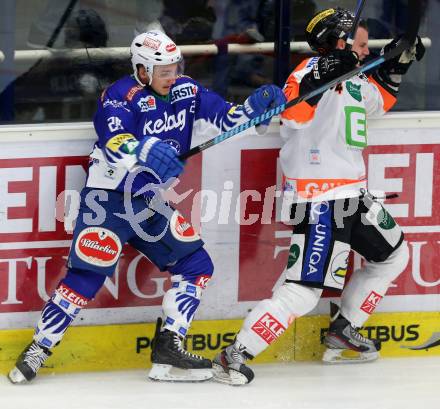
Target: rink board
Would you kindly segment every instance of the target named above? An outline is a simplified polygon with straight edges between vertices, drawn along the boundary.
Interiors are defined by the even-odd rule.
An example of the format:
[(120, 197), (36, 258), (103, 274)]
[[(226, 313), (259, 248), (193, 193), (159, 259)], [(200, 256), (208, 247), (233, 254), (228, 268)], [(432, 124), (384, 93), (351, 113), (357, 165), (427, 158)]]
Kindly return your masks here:
[[(273, 120), (266, 135), (258, 135), (251, 129), (190, 159), (172, 201), (201, 234), (215, 267), (215, 274), (206, 291), (196, 317), (201, 320), (243, 319), (258, 301), (271, 297), (273, 289), (281, 284), (290, 249), (291, 228), (281, 223), (281, 183), (279, 121)], [(85, 181), (89, 153), (96, 138), (92, 123), (1, 126), (0, 133), (2, 148), (0, 156), (0, 330), (31, 328), (37, 322), (41, 310), (66, 271), (65, 266), (71, 242), (75, 213), (73, 204)], [(440, 113), (417, 113), (392, 113), (369, 123), (369, 146), (364, 152), (370, 188), (389, 193), (398, 193), (400, 197), (386, 201), (387, 208), (404, 230), (410, 251), (410, 260), (405, 270), (392, 284), (380, 306), (380, 312), (440, 311), (440, 272), (438, 268), (438, 256), (440, 248), (440, 190), (435, 188), (440, 185)], [(129, 246), (125, 246), (113, 277), (108, 279), (93, 301), (82, 312), (78, 324), (89, 326), (153, 322), (160, 313), (164, 294), (172, 284), (168, 272), (162, 272)], [(325, 293), (313, 313), (326, 314), (329, 310), (329, 298), (339, 296)], [(361, 257), (354, 256), (347, 273), (361, 266)], [(204, 142), (195, 138), (194, 144)]]
[[(147, 368), (151, 366), (150, 355), (150, 347), (155, 327), (153, 323), (143, 324), (109, 325), (103, 326), (71, 327), (60, 345), (54, 349), (54, 354), (47, 362), (47, 368), (42, 369), (42, 373), (49, 373)], [(383, 341), (382, 357), (408, 357), (440, 355), (440, 312), (415, 312), (413, 313), (378, 313), (369, 320), (362, 331), (364, 335), (378, 338)], [(328, 316), (321, 315), (298, 318), (285, 333), (263, 353), (251, 363), (276, 363), (296, 361), (319, 360), (323, 352), (322, 338), (328, 327)], [(187, 348), (195, 353), (211, 358), (234, 339), (241, 326), (242, 320), (195, 321), (188, 337)], [(31, 340), (33, 330), (0, 330), (0, 373), (6, 374), (23, 348)]]

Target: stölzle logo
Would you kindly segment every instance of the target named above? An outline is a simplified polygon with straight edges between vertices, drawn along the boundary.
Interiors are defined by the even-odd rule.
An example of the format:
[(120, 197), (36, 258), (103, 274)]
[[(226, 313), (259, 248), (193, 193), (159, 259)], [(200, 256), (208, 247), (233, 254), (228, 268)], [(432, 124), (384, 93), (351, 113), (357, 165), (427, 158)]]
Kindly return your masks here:
[(116, 263), (122, 248), (121, 243), (117, 235), (108, 229), (97, 227), (89, 227), (80, 232), (75, 244), (75, 251), (79, 258), (87, 263), (104, 267), (110, 266)]

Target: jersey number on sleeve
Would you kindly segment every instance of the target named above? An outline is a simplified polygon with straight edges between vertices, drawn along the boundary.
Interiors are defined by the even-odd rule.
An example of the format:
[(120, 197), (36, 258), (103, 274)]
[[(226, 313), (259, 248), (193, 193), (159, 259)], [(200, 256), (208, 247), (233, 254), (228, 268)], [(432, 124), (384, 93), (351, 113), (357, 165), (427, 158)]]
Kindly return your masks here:
[(107, 119), (109, 130), (112, 132), (123, 129), (121, 121), (118, 117), (110, 117)]
[(363, 148), (367, 146), (367, 140), (366, 117), (366, 111), (363, 107), (345, 106), (346, 130), (346, 142), (348, 145), (360, 148)]

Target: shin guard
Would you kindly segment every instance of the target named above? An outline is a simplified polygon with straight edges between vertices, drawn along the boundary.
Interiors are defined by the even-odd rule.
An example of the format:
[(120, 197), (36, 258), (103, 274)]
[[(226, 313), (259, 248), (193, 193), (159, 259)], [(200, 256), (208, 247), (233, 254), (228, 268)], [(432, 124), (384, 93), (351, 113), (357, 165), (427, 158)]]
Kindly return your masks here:
[(316, 305), (319, 300), (322, 290), (308, 287), (293, 283), (285, 283), (275, 291), (271, 299), (261, 300), (246, 318), (240, 331), (237, 335), (237, 344), (238, 348), (245, 351), (252, 356), (258, 355), (277, 339), (285, 331), (295, 318), (303, 315), (312, 310)]
[(79, 313), (82, 308), (86, 306), (89, 300), (74, 291), (61, 282), (51, 299), (47, 302), (42, 311), (40, 319), (37, 324), (34, 339), (38, 344), (50, 349), (60, 342), (67, 329)]
[(409, 259), (409, 250), (406, 242), (403, 242), (384, 262), (367, 262), (364, 267), (354, 272), (349, 282), (346, 286), (341, 297), (341, 312), (353, 325), (360, 328), (366, 321), (373, 312), (386, 293), (393, 280), (397, 278), (405, 268)]

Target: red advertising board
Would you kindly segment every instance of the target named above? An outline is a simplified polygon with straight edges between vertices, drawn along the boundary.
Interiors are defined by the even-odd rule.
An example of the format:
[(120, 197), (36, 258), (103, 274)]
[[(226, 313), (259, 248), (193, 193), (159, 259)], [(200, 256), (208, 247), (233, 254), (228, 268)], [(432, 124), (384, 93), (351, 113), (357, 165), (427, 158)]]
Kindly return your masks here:
[[(87, 157), (68, 157), (26, 158), (0, 160), (1, 199), (0, 222), (0, 313), (39, 310), (58, 282), (65, 275), (65, 264), (72, 235), (70, 231), (66, 232), (64, 222), (60, 215), (64, 214), (64, 199), (60, 200), (62, 192), (74, 188), (78, 189), (78, 179), (84, 180), (87, 163)], [(160, 271), (147, 260), (129, 246), (125, 246), (115, 275), (105, 286), (94, 301), (89, 304), (89, 308), (103, 308), (154, 305), (160, 305), (163, 294), (170, 285), (168, 274)], [(176, 193), (189, 193), (177, 206), (181, 212), (189, 217), (192, 207), (194, 194), (201, 190), (201, 157), (197, 157), (189, 163), (181, 180), (175, 189)], [(57, 202), (57, 212), (53, 206)]]
[[(71, 235), (62, 219), (64, 200), (61, 195), (64, 190), (78, 190), (86, 175), (87, 158), (82, 156), (0, 159), (0, 313), (36, 311), (40, 309), (52, 290), (65, 273), (65, 262), (69, 249)], [(232, 308), (242, 301), (254, 301), (269, 297), (286, 264), (290, 240), (289, 236), (291, 228), (275, 220), (277, 174), (278, 149), (261, 148), (241, 150), (241, 159), (228, 166), (228, 172), (240, 185), (241, 226), (222, 226), (214, 222), (209, 225), (210, 230), (219, 230), (209, 244), (211, 254), (216, 261), (217, 278), (223, 305)], [(440, 273), (436, 261), (440, 243), (440, 217), (439, 194), (435, 188), (439, 180), (440, 147), (433, 144), (371, 146), (364, 152), (369, 174), (370, 188), (399, 193), (399, 198), (385, 202), (393, 211), (404, 230), (410, 247), (411, 258), (407, 268), (390, 289), (388, 295), (426, 295), (439, 293)], [(87, 308), (110, 308), (160, 305), (164, 293), (170, 284), (169, 274), (160, 272), (129, 246), (125, 246), (117, 271)], [(199, 208), (202, 188), (202, 154), (188, 160), (182, 180), (175, 190), (181, 197), (177, 206), (188, 219), (194, 208)], [(218, 198), (226, 192), (221, 192), (225, 173), (219, 171), (224, 159), (219, 157), (218, 162), (205, 160), (203, 190), (215, 189)], [(221, 318), (222, 310), (212, 312), (213, 318)], [(198, 222), (192, 213), (192, 221), (198, 228)], [(239, 243), (233, 234), (237, 230)], [(215, 243), (222, 243), (224, 250)]]

